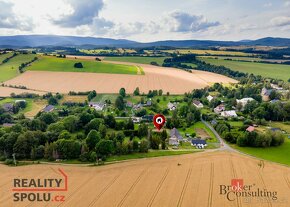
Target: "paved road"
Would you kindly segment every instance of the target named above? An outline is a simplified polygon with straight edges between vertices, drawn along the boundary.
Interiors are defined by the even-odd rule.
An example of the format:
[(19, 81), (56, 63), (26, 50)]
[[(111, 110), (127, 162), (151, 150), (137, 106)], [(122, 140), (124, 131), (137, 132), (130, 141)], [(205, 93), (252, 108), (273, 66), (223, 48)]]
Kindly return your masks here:
[(220, 143), (220, 148), (217, 149), (220, 150), (224, 150), (236, 152), (240, 153), (240, 152), (236, 150), (231, 147), (226, 143), (224, 141), (212, 126), (207, 122), (201, 118), (201, 120), (215, 135), (218, 139)]

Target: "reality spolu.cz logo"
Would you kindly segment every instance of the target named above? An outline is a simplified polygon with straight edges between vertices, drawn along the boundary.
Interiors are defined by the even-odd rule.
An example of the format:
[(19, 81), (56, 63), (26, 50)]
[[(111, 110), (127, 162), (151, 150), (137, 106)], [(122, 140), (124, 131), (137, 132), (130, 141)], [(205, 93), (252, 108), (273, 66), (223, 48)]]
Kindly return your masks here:
[(241, 199), (241, 201), (247, 203), (260, 202), (282, 202), (282, 200), (278, 201), (278, 192), (276, 191), (271, 191), (267, 189), (264, 187), (257, 187), (256, 184), (252, 184), (248, 185), (245, 184), (243, 179), (232, 179), (231, 181), (231, 185), (219, 185), (219, 194), (225, 197), (227, 200), (232, 202)]
[(62, 169), (58, 169), (59, 176), (52, 178), (41, 178), (33, 179), (35, 178), (30, 179), (26, 178), (17, 178), (13, 179), (13, 190), (12, 188), (13, 196), (13, 201), (16, 202), (30, 201), (31, 202), (65, 202), (65, 197), (62, 192), (68, 192), (68, 177)]

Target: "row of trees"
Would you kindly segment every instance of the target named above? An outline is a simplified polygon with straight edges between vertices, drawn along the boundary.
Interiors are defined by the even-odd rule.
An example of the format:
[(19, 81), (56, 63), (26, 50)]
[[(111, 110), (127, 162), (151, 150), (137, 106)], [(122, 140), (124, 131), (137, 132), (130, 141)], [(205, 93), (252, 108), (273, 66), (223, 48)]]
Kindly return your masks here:
[(231, 143), (236, 144), (239, 146), (246, 147), (246, 146), (251, 147), (263, 147), (278, 146), (283, 144), (285, 139), (285, 136), (280, 132), (274, 132), (270, 131), (270, 130), (264, 133), (254, 131), (252, 132), (248, 132), (244, 130), (247, 125), (246, 125), (237, 130), (235, 129), (231, 129), (231, 127), (228, 123), (222, 122), (220, 122), (214, 126), (217, 132), (227, 141)]

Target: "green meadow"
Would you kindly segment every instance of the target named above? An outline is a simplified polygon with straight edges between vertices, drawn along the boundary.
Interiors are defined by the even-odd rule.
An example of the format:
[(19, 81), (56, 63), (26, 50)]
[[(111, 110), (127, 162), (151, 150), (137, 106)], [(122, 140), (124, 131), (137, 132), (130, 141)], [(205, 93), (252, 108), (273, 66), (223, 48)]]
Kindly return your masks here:
[[(72, 60), (63, 58), (59, 58), (46, 56), (41, 56), (43, 57), (39, 57), (39, 60), (35, 62), (29, 67), (27, 69), (31, 71), (45, 71), (66, 72), (79, 72), (100, 73), (121, 74), (129, 74), (136, 75), (137, 73), (137, 68), (134, 66), (125, 65), (121, 64), (114, 64), (88, 60)], [(83, 68), (74, 68), (74, 64), (78, 62), (80, 62), (83, 64)]]
[(263, 148), (243, 147), (239, 147), (235, 145), (233, 147), (238, 150), (240, 151), (256, 157), (271, 161), (283, 164), (290, 165), (290, 139), (286, 138), (284, 144), (280, 146), (276, 147)]
[(160, 65), (162, 65), (165, 58), (166, 60), (166, 57), (106, 57), (105, 60), (109, 61), (113, 61), (128, 62), (135, 63), (146, 64), (150, 64), (152, 62), (156, 62)]
[[(0, 64), (0, 82), (3, 82), (13, 78), (17, 76), (19, 73), (18, 67), (23, 63), (31, 61), (36, 55), (30, 54), (20, 54), (15, 57), (11, 59), (7, 62), (6, 63)], [(1, 60), (3, 58), (2, 55), (0, 56)], [(8, 57), (12, 55), (11, 53)], [(3, 63), (2, 62), (5, 58), (0, 62)], [(5, 55), (6, 57), (6, 54)]]
[(290, 78), (290, 65), (276, 64), (260, 63), (248, 62), (234, 61), (217, 59), (205, 58), (200, 59), (206, 62), (213, 65), (217, 65), (224, 66), (233, 70), (248, 73), (252, 73), (256, 75), (260, 75), (264, 77), (268, 77), (280, 79), (286, 81)]

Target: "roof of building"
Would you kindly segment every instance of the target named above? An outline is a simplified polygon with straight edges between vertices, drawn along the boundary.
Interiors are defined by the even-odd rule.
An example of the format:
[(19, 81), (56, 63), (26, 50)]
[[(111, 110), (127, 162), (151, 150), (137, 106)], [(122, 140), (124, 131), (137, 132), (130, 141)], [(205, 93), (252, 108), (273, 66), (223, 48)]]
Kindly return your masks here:
[(233, 110), (229, 110), (231, 111), (224, 111), (223, 110), (222, 115), (227, 116), (232, 116), (236, 117), (237, 115), (235, 111)]
[(152, 105), (152, 101), (150, 100), (148, 100), (146, 104), (147, 106), (151, 106)]
[(201, 102), (197, 100), (193, 100), (193, 104), (196, 105), (201, 105), (199, 104), (203, 105), (202, 104)]
[(193, 140), (192, 141), (193, 146), (194, 144), (198, 145), (199, 144), (203, 144), (203, 145), (207, 144), (206, 141), (207, 140), (195, 139)]
[(52, 105), (48, 105), (42, 110), (45, 112), (52, 112), (50, 111), (54, 110), (55, 107)]
[(254, 126), (249, 126), (246, 130), (246, 131), (251, 132), (252, 132), (256, 129), (255, 128)]
[(279, 99), (273, 99), (275, 100), (271, 100), (270, 103), (276, 103), (280, 101)]
[(174, 137), (178, 138), (179, 140), (183, 139), (183, 138), (179, 132), (176, 128), (173, 128), (170, 133), (170, 136), (171, 138)]
[(26, 100), (15, 100), (15, 103), (24, 102), (26, 102)]
[(1, 126), (6, 127), (11, 127), (15, 125), (16, 124), (10, 123), (3, 123), (3, 125)]
[(246, 102), (254, 101), (254, 99), (250, 97), (248, 98), (237, 99), (237, 102), (243, 102), (248, 103)]
[(281, 129), (279, 128), (271, 128), (271, 131), (276, 132), (277, 131), (281, 131)]
[(2, 105), (3, 109), (6, 111), (12, 111), (13, 109), (13, 104), (11, 103), (6, 103)]
[(262, 91), (262, 95), (269, 96), (271, 94), (272, 90), (273, 89), (269, 89), (263, 88)]

